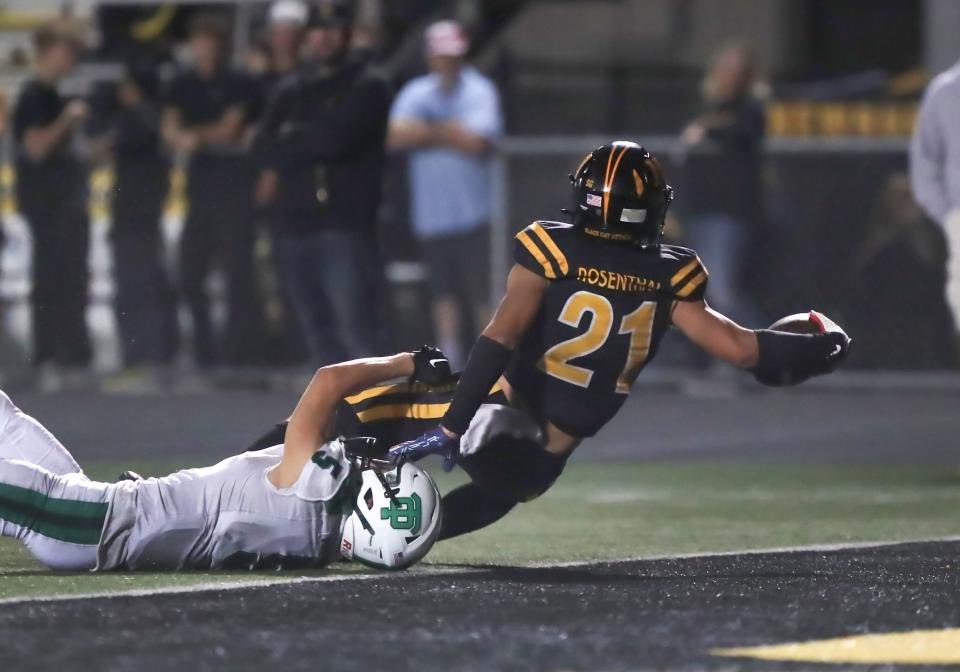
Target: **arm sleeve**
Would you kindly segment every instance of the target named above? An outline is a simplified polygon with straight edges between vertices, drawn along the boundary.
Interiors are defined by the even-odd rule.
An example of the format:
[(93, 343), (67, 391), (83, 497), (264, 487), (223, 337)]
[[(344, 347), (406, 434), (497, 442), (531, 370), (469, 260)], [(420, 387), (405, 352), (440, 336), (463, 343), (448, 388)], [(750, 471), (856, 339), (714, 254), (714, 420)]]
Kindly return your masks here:
[(675, 300), (693, 302), (704, 300), (709, 274), (699, 257), (690, 250), (690, 256), (680, 260), (668, 281), (669, 285), (669, 291)]
[(569, 264), (567, 258), (556, 241), (557, 236), (540, 222), (534, 222), (515, 236), (513, 253), (515, 262), (536, 274), (549, 280), (554, 280), (566, 277), (569, 273)]
[(309, 125), (304, 125), (299, 132), (291, 134), (286, 149), (297, 156), (314, 160), (334, 162), (350, 157), (357, 147), (366, 145), (375, 140), (382, 143), (389, 111), (389, 95), (386, 82), (371, 78), (360, 84), (342, 104), (311, 118)]
[(284, 120), (288, 117), (293, 84), (285, 82), (278, 87), (268, 101), (265, 111), (256, 129), (251, 148), (251, 153), (256, 164), (262, 170), (276, 168), (282, 159), (282, 152), (279, 148), (279, 129)]
[(463, 124), (466, 129), (489, 140), (496, 139), (502, 132), (503, 124), (500, 107), (500, 100), (496, 88), (490, 83), (485, 83), (474, 100), (463, 120)]
[(951, 207), (944, 182), (945, 141), (937, 111), (936, 88), (930, 87), (921, 104), (917, 126), (911, 141), (909, 158), (910, 162), (910, 179), (915, 198), (928, 215), (942, 225)]
[(43, 127), (47, 126), (52, 120), (47, 120), (41, 103), (33, 88), (27, 88), (22, 93), (17, 101), (14, 112), (13, 119), (15, 134), (20, 141), (26, 131), (32, 128)]
[(763, 105), (755, 101), (750, 101), (734, 111), (733, 116), (728, 123), (709, 127), (706, 132), (706, 136), (711, 139), (732, 144), (742, 148), (756, 147), (762, 142), (765, 132), (765, 111)]
[(441, 422), (442, 426), (460, 436), (464, 435), (477, 411), (507, 366), (513, 354), (511, 350), (502, 344), (481, 334), (472, 349), (466, 367), (462, 373), (451, 403)]
[(411, 82), (402, 88), (400, 92), (394, 101), (389, 114), (389, 118), (391, 122), (410, 120), (422, 120), (423, 115), (420, 109), (420, 104), (419, 87), (416, 82)]

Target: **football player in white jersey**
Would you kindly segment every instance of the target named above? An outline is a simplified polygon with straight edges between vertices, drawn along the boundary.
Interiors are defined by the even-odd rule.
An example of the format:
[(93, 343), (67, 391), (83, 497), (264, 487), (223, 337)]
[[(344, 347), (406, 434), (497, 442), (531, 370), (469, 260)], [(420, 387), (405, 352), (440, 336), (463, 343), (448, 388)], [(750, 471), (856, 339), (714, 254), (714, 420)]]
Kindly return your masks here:
[(165, 477), (107, 483), (89, 480), (69, 452), (41, 424), (18, 409), (5, 393), (0, 392), (0, 534), (20, 540), (42, 564), (56, 570), (239, 569), (319, 567), (341, 557), (384, 568), (404, 569), (423, 557), (432, 545), (440, 528), (439, 493), (429, 476), (414, 465), (375, 463), (364, 443), (334, 438), (332, 434), (337, 407), (345, 397), (383, 381), (414, 376), (416, 369), (412, 352), (387, 357), (370, 358), (324, 367), (316, 373), (293, 412), (283, 444), (237, 455), (210, 467), (180, 471)]

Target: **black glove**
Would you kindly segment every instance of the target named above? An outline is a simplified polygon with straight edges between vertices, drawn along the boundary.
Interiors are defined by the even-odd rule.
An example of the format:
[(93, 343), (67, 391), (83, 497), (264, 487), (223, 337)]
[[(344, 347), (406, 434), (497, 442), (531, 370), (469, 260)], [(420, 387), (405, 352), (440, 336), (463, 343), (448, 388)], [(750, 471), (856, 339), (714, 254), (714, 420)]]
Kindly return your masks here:
[(760, 360), (753, 370), (756, 379), (764, 385), (775, 386), (786, 386), (800, 384), (811, 377), (831, 373), (843, 362), (849, 351), (851, 340), (842, 329), (836, 327), (823, 333), (811, 334), (799, 334), (765, 330), (757, 330), (757, 334), (760, 353)]
[(414, 363), (414, 372), (411, 377), (411, 381), (421, 382), (430, 385), (436, 385), (452, 381), (453, 376), (449, 361), (445, 355), (437, 348), (425, 345), (411, 352)]

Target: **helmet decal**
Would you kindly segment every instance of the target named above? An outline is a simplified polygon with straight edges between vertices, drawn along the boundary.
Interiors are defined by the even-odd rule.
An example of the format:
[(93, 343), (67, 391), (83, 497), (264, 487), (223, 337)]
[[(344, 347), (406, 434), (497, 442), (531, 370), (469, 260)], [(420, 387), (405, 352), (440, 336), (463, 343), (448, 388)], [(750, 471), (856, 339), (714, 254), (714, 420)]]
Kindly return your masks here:
[(629, 145), (623, 145), (621, 151), (614, 162), (615, 149), (609, 153), (605, 176), (603, 192), (603, 218), (606, 219), (609, 206), (610, 192), (616, 172), (623, 157), (629, 148)]
[(633, 169), (632, 173), (634, 180), (638, 199), (644, 194), (645, 186), (643, 180), (641, 176), (636, 169)]
[(416, 493), (412, 493), (410, 497), (402, 497), (396, 496), (390, 499), (390, 506), (380, 508), (380, 520), (389, 520), (391, 528), (398, 530), (409, 530), (411, 534), (417, 534), (420, 530), (422, 522), (422, 509), (420, 496)]

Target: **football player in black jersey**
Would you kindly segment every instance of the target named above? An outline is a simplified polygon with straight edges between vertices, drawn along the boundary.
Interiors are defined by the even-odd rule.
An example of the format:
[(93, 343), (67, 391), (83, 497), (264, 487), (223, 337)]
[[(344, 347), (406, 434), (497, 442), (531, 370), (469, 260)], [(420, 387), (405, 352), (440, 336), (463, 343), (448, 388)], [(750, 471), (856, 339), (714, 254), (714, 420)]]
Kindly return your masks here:
[[(430, 453), (445, 455), (448, 464), (458, 463), (473, 480), (445, 497), (443, 539), (477, 529), (498, 520), (518, 503), (539, 496), (551, 486), (578, 445), (610, 421), (622, 407), (634, 380), (655, 354), (668, 327), (674, 326), (713, 356), (753, 373), (762, 384), (789, 385), (832, 371), (846, 355), (851, 341), (839, 327), (820, 315), (822, 332), (806, 334), (746, 329), (710, 308), (705, 299), (709, 272), (693, 250), (660, 243), (665, 217), (673, 194), (656, 159), (636, 143), (619, 141), (597, 148), (585, 158), (573, 176), (573, 223), (535, 222), (515, 236), (515, 263), (509, 274), (506, 293), (496, 313), (476, 343), (449, 404), (435, 407), (445, 409), (439, 427), (390, 450), (393, 455), (415, 459)], [(516, 435), (510, 441), (486, 443), (483, 449), (467, 455), (461, 440), (481, 406), (494, 391), (541, 428), (539, 437)]]

